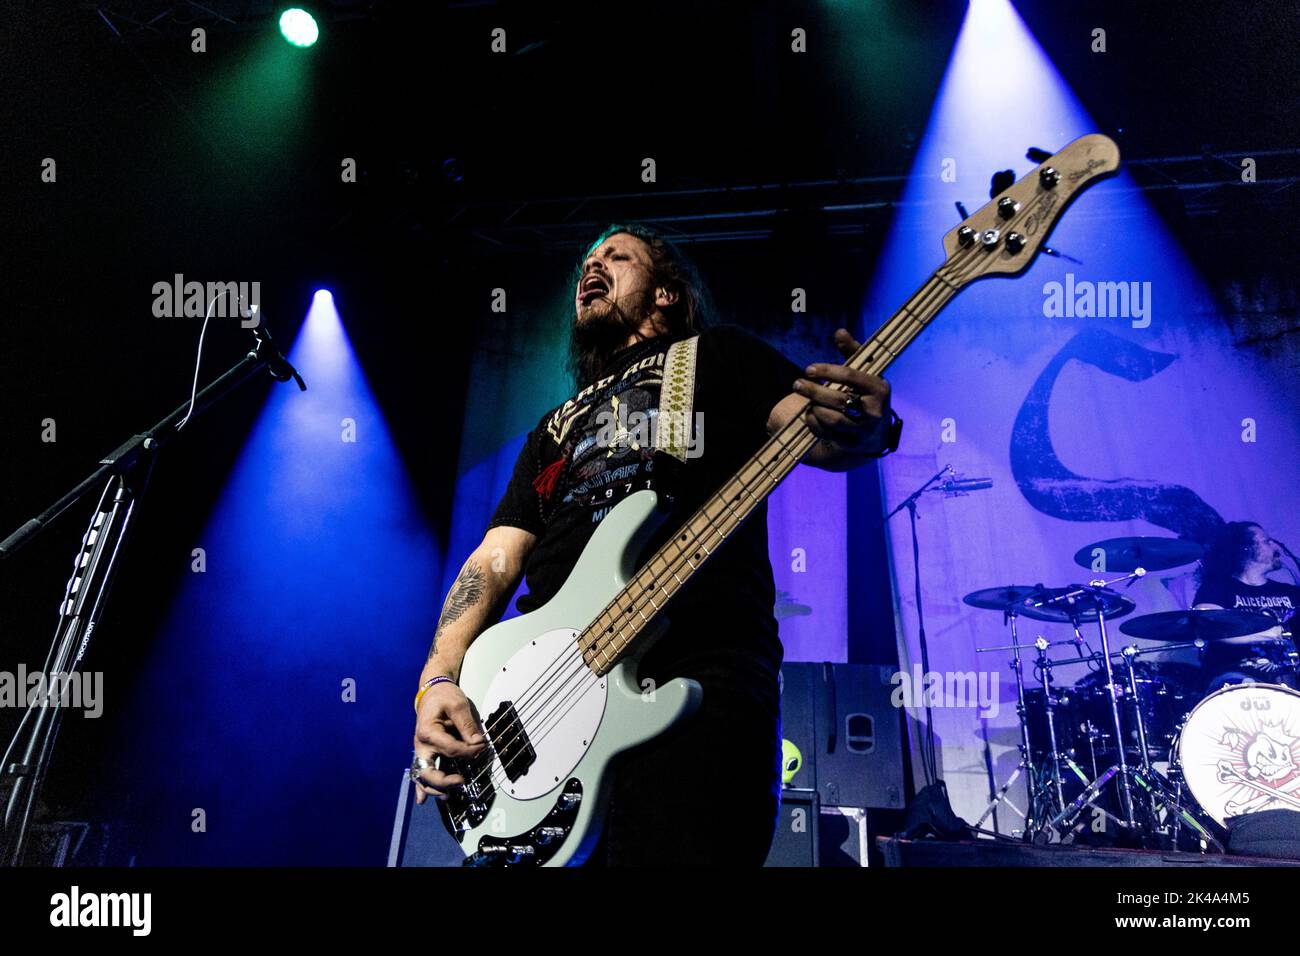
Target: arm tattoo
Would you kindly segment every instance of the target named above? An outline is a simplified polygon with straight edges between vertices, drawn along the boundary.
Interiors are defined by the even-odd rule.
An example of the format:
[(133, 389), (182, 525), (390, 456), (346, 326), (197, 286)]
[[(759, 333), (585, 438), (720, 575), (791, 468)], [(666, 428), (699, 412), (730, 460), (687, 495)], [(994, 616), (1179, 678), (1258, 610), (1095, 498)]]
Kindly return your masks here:
[(471, 558), (466, 563), (461, 570), (445, 601), (429, 654), (430, 659), (436, 654), (438, 638), (443, 634), (445, 628), (457, 620), (468, 610), (479, 602), (484, 592), (484, 576), (482, 571)]

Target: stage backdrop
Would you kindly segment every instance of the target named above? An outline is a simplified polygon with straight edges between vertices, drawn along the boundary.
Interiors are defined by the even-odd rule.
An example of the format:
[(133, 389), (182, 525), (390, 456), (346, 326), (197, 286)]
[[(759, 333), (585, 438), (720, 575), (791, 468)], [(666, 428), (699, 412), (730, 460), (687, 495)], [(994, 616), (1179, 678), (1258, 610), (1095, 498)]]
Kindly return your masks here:
[[(1300, 412), (1295, 400), (1297, 355), (1235, 337), (1229, 310), (1216, 304), (1140, 193), (1122, 176), (1094, 186), (1068, 210), (1049, 244), (1080, 261), (1042, 256), (1020, 279), (986, 279), (963, 292), (890, 370), (896, 406), (907, 423), (902, 451), (883, 465), (886, 504), (899, 501), (947, 463), (968, 476), (991, 476), (994, 487), (959, 498), (923, 497), (919, 527), (923, 606), (932, 672), (986, 672), (1000, 679), (1000, 712), (985, 721), (974, 706), (934, 709), (941, 768), (958, 814), (973, 822), (1018, 762), (1014, 692), (1006, 654), (979, 654), (976, 647), (1006, 643), (1001, 614), (969, 608), (960, 600), (967, 592), (1002, 584), (1066, 585), (1108, 575), (1074, 565), (1073, 553), (1093, 541), (1125, 535), (1180, 536), (1202, 541), (1224, 520), (1255, 519), (1283, 541), (1300, 541), (1300, 519), (1293, 508)], [(955, 199), (974, 209), (987, 200), (990, 173), (1011, 166), (1022, 176), (1032, 165), (1020, 158), (1028, 144), (1056, 148), (1092, 129), (1078, 109), (1023, 110), (1024, 123), (1012, 137), (991, 136), (977, 112), (937, 110), (864, 311), (866, 330), (876, 327), (944, 259), (939, 238), (956, 224)], [(910, 534), (903, 514), (890, 525), (901, 668), (910, 672), (920, 661)], [(1137, 615), (1189, 606), (1193, 585), (1189, 568), (1150, 575), (1122, 593), (1137, 601)], [(1066, 639), (1066, 627), (1025, 623), (1022, 638)], [(1100, 282), (1121, 283), (1129, 305), (1095, 298)], [(1078, 665), (1056, 675), (1070, 684), (1085, 675)], [(955, 162), (956, 181), (943, 181), (944, 162)], [(1077, 115), (1068, 122), (1043, 122), (1043, 115)], [(1002, 815), (1002, 830), (1021, 821)]]

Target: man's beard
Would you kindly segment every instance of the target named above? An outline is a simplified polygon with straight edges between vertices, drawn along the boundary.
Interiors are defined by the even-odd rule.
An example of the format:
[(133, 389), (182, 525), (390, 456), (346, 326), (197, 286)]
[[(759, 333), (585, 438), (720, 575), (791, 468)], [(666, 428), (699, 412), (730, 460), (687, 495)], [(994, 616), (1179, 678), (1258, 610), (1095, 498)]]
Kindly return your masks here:
[(598, 380), (606, 375), (609, 360), (614, 353), (625, 346), (629, 337), (638, 334), (640, 327), (651, 312), (651, 301), (648, 294), (643, 301), (624, 310), (612, 299), (606, 300), (607, 308), (598, 313), (589, 311), (582, 321), (575, 320), (571, 329), (568, 366), (579, 387)]

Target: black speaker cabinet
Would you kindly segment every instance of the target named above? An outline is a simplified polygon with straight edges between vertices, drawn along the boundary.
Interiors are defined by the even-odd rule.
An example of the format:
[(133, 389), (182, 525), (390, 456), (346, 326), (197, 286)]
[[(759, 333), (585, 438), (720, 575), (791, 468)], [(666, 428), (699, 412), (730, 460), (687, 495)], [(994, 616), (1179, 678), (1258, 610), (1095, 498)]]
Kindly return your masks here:
[(843, 806), (873, 809), (898, 809), (904, 805), (901, 713), (890, 703), (892, 669), (877, 666), (821, 663), (788, 663), (782, 667), (782, 735), (799, 749), (803, 763), (790, 782), (792, 787), (816, 790), (822, 806)]

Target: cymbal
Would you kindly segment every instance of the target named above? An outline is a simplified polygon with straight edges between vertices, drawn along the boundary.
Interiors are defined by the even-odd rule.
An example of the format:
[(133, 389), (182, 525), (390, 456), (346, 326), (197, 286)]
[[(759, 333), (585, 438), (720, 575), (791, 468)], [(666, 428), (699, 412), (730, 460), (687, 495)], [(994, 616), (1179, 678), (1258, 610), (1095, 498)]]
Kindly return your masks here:
[(1201, 610), (1172, 611), (1147, 614), (1126, 622), (1119, 629), (1129, 636), (1161, 641), (1188, 641), (1200, 638), (1205, 640), (1232, 643), (1250, 643), (1243, 639), (1278, 626), (1277, 619), (1265, 613), (1233, 610), (1206, 609)]
[(1194, 542), (1172, 537), (1146, 536), (1132, 536), (1102, 540), (1086, 546), (1075, 553), (1074, 560), (1077, 565), (1091, 570), (1097, 557), (1095, 552), (1099, 550), (1104, 553), (1105, 564), (1101, 570), (1106, 573), (1112, 572), (1129, 573), (1140, 567), (1148, 571), (1161, 571), (1187, 564), (1199, 559), (1203, 552), (1202, 546)]
[[(1112, 590), (1104, 588), (1076, 595), (1068, 601), (1063, 599), (1040, 607), (1020, 606), (1020, 613), (1035, 620), (1059, 623), (1092, 623), (1098, 619), (1098, 610), (1103, 611), (1108, 619), (1123, 617), (1135, 610), (1135, 603)], [(1082, 585), (1071, 585), (1066, 587), (1045, 589), (1032, 600), (1036, 602), (1060, 598), (1069, 593), (1080, 589)]]
[(974, 591), (964, 596), (963, 602), (970, 606), (983, 609), (1005, 611), (1016, 605), (1022, 604), (1026, 599), (1036, 596), (1044, 589), (1040, 586), (1007, 585)]

